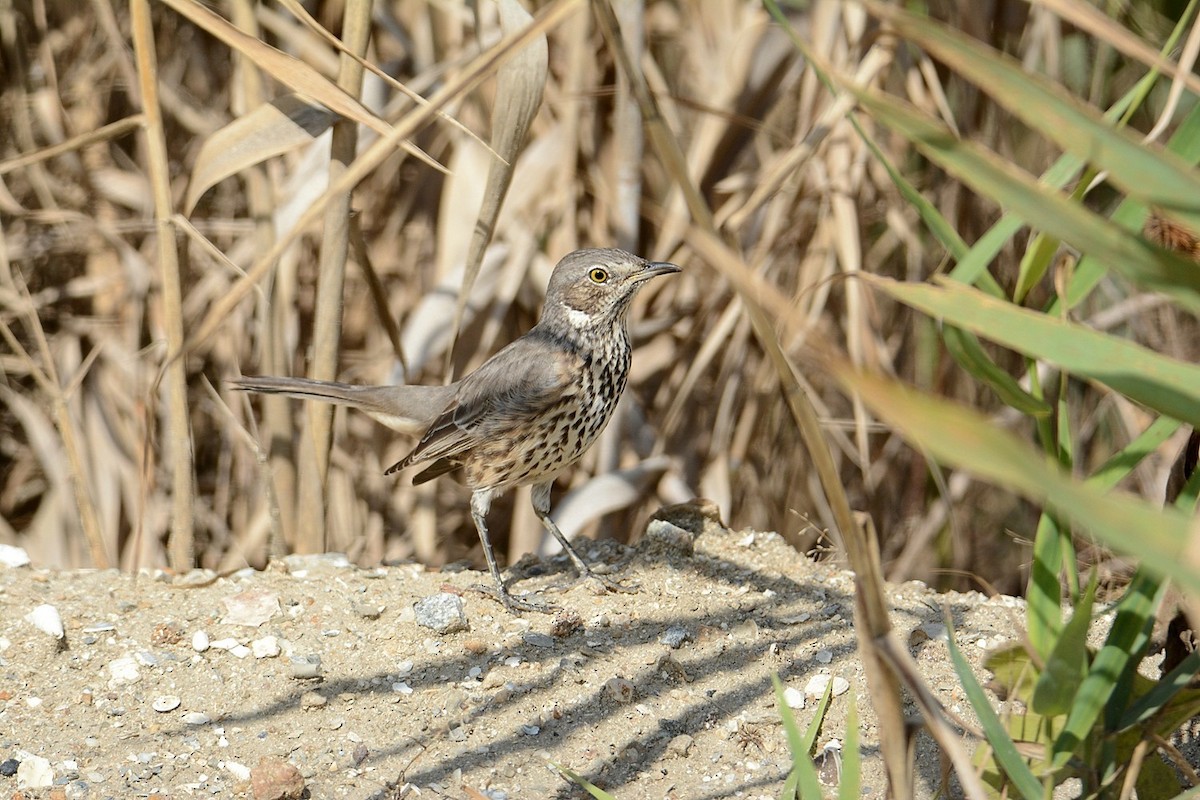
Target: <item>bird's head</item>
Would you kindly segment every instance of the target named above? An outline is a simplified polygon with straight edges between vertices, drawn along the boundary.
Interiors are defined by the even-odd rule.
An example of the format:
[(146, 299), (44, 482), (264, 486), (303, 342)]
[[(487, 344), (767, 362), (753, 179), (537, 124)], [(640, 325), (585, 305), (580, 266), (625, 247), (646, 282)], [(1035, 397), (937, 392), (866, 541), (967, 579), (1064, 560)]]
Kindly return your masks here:
[(619, 249), (582, 249), (568, 254), (555, 267), (550, 278), (542, 320), (565, 324), (577, 329), (622, 319), (638, 289), (647, 281), (657, 276), (678, 272), (681, 268), (671, 263), (650, 261)]

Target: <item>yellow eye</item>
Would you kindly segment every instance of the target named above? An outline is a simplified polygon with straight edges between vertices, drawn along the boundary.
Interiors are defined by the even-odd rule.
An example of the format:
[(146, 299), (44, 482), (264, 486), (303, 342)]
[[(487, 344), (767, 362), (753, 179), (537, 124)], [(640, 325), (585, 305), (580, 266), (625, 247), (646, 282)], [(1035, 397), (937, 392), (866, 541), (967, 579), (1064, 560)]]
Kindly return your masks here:
[(607, 282), (609, 278), (609, 274), (604, 268), (594, 267), (589, 271), (588, 276), (593, 283), (599, 284), (603, 284)]

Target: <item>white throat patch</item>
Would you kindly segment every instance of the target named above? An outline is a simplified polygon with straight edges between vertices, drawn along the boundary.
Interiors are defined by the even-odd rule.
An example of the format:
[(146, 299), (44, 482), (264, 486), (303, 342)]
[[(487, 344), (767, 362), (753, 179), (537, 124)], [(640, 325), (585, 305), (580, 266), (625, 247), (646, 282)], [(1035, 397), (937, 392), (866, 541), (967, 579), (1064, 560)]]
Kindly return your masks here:
[(589, 326), (592, 320), (592, 315), (580, 310), (564, 305), (563, 311), (573, 327), (577, 328), (581, 328)]

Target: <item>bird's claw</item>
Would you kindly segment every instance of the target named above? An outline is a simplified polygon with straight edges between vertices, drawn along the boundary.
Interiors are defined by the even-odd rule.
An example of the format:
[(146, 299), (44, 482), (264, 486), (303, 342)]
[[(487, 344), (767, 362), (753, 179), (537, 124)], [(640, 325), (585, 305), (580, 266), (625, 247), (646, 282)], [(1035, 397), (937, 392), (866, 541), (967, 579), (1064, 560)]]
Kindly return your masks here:
[(590, 568), (585, 568), (573, 579), (549, 588), (554, 591), (564, 592), (576, 586), (583, 586), (595, 595), (600, 596), (610, 593), (634, 594), (638, 592), (640, 584), (636, 582), (629, 584), (624, 584), (614, 579), (599, 574), (597, 570)]
[(475, 591), (501, 603), (509, 612), (517, 616), (524, 612), (530, 612), (548, 614), (553, 615), (562, 609), (557, 605), (528, 600), (513, 595), (506, 588), (477, 584), (470, 587)]

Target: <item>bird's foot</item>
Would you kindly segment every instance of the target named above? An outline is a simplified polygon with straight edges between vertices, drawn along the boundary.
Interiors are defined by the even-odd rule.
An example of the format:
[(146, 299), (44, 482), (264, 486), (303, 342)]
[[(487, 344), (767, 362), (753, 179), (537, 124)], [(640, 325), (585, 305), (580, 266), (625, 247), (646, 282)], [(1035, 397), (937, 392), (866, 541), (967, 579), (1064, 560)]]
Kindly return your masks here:
[(476, 583), (471, 589), (500, 603), (511, 613), (519, 617), (522, 612), (531, 612), (547, 614), (554, 614), (561, 610), (559, 606), (553, 604), (530, 600), (513, 595), (505, 587), (490, 586)]
[(578, 585), (585, 587), (593, 594), (598, 596), (610, 593), (634, 594), (638, 592), (640, 583), (625, 584), (605, 575), (600, 571), (609, 569), (608, 565), (600, 565), (593, 567), (576, 564), (578, 575), (573, 579), (548, 588), (555, 591), (566, 591)]

